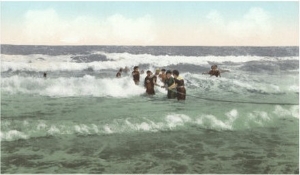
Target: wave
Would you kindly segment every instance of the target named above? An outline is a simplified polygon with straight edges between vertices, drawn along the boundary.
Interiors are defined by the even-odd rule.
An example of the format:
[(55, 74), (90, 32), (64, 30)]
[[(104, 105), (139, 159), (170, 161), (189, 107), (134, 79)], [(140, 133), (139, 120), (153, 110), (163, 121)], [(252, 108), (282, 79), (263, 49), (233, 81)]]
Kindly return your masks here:
[(2, 78), (2, 91), (7, 92), (13, 94), (21, 93), (28, 94), (35, 94), (44, 96), (57, 97), (83, 96), (106, 97), (117, 97), (124, 98), (143, 94), (145, 91), (142, 86), (136, 86), (131, 78), (132, 77), (114, 78), (109, 78), (97, 79), (96, 77), (87, 75), (83, 77), (79, 78), (74, 77), (66, 78), (61, 77), (52, 79), (50, 78), (44, 79), (42, 78), (26, 77), (16, 76)]
[[(20, 93), (25, 94), (33, 94), (54, 97), (75, 97), (82, 96), (105, 97), (125, 98), (144, 94), (145, 90), (143, 86), (143, 80), (146, 75), (142, 74), (140, 78), (140, 86), (135, 85), (130, 75), (125, 75), (121, 78), (108, 78), (110, 77), (103, 78), (89, 75), (85, 75), (82, 77), (70, 77), (46, 78), (15, 75), (8, 77), (1, 77), (2, 92), (12, 94), (16, 94)], [(207, 76), (198, 74), (193, 74), (188, 72), (180, 75), (185, 79), (185, 84), (188, 91), (188, 95), (191, 95), (207, 93), (219, 95), (222, 91), (222, 96), (226, 96), (226, 94), (240, 94), (244, 97), (255, 94), (266, 95), (283, 95), (289, 93), (297, 93), (299, 90), (299, 85), (294, 81), (293, 77), (287, 77), (278, 84), (277, 80), (268, 81), (263, 77), (236, 76), (235, 74), (220, 78)], [(157, 93), (167, 93), (164, 89), (160, 88), (156, 88)], [(163, 85), (159, 80), (158, 84)], [(278, 80), (282, 79), (278, 76)], [(265, 79), (263, 81), (259, 79)]]
[(132, 68), (137, 65), (150, 65), (156, 68), (163, 68), (174, 65), (189, 64), (199, 66), (204, 66), (209, 69), (211, 63), (218, 64), (229, 63), (233, 65), (237, 63), (244, 63), (252, 61), (274, 61), (278, 62), (278, 60), (298, 60), (298, 57), (292, 57), (270, 58), (255, 56), (200, 56), (202, 57), (194, 56), (170, 56), (166, 55), (162, 56), (158, 56), (147, 54), (138, 54), (138, 55), (126, 53), (111, 53), (98, 52), (88, 55), (61, 55), (57, 56), (41, 55), (1, 55), (1, 72), (12, 71), (33, 71), (37, 72), (54, 71), (81, 71), (89, 69), (96, 71), (108, 69), (116, 70), (122, 67), (128, 66), (126, 67)]
[(90, 53), (96, 51), (100, 51), (112, 53), (119, 53), (128, 52), (132, 54), (138, 54), (147, 53), (155, 55), (167, 55), (165, 54), (173, 55), (198, 56), (215, 55), (219, 56), (238, 55), (245, 55), (268, 56), (278, 57), (289, 56), (299, 56), (299, 48), (295, 46), (279, 47), (256, 47), (234, 46), (227, 47), (205, 46), (56, 46), (34, 45), (5, 45), (1, 45), (2, 53), (9, 54), (14, 54), (25, 55), (37, 53), (41, 54), (54, 55), (58, 55), (70, 53), (75, 54)]
[[(32, 137), (57, 136), (76, 135), (104, 135), (109, 134), (139, 132), (150, 132), (171, 131), (175, 130), (186, 129), (189, 127), (198, 127), (204, 129), (210, 129), (219, 131), (226, 130), (235, 131), (260, 127), (268, 127), (276, 125), (276, 120), (281, 119), (295, 119), (299, 120), (299, 106), (293, 106), (289, 108), (286, 108), (276, 105), (273, 110), (268, 112), (256, 110), (244, 113), (241, 112), (237, 109), (233, 109), (219, 116), (215, 116), (211, 114), (199, 114), (195, 116), (189, 116), (185, 114), (171, 113), (161, 117), (157, 120), (146, 118), (141, 118), (138, 120), (131, 120), (131, 118), (113, 119), (115, 120), (103, 123), (76, 123), (68, 121), (62, 121), (59, 123), (51, 123), (54, 121), (41, 120), (35, 121), (37, 120), (28, 121), (28, 119), (22, 121), (16, 120), (3, 120), (1, 124), (2, 128), (0, 133), (1, 141), (11, 141), (21, 139), (28, 139)], [(19, 130), (13, 129), (11, 128), (19, 128)]]
[(225, 77), (220, 78), (214, 77), (205, 76), (200, 74), (193, 74), (188, 72), (181, 75), (185, 80), (189, 88), (193, 89), (197, 89), (203, 91), (216, 92), (220, 92), (224, 93), (229, 92), (237, 94), (241, 94), (245, 95), (250, 94), (278, 95), (292, 92), (293, 93), (299, 91), (299, 86), (295, 80), (295, 77), (291, 75), (286, 75), (286, 80), (281, 80), (282, 82), (278, 84), (277, 78), (279, 81), (283, 76), (273, 76), (274, 80), (265, 80), (268, 78), (268, 74), (266, 77), (261, 75), (256, 76), (254, 75), (248, 76), (250, 75), (240, 75), (236, 73), (232, 73)]

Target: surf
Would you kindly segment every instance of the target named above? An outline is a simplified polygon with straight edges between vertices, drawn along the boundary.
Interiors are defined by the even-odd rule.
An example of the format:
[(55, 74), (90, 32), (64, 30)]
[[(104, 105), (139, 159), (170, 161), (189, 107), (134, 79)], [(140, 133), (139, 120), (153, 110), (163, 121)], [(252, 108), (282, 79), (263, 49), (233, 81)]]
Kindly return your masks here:
[[(125, 118), (121, 117), (111, 120), (106, 118), (105, 122), (87, 122), (55, 121), (26, 119), (22, 120), (11, 120), (3, 119), (1, 124), (2, 128), (0, 135), (2, 141), (12, 141), (20, 139), (29, 139), (33, 137), (55, 136), (56, 137), (66, 137), (72, 135), (80, 135), (84, 136), (93, 135), (100, 135), (129, 133), (136, 132), (161, 132), (165, 131), (169, 132), (181, 130), (186, 130), (191, 127), (198, 127), (202, 129), (208, 129), (218, 131), (237, 131), (257, 128), (260, 127), (275, 127), (278, 120), (299, 120), (299, 106), (284, 107), (276, 104), (270, 111), (259, 110), (255, 109), (246, 111), (238, 108), (234, 108), (223, 112), (218, 115), (200, 112), (200, 111), (196, 114), (190, 114), (176, 113), (172, 112), (158, 117), (149, 118), (141, 117), (136, 118), (130, 117)], [(17, 126), (19, 130), (12, 129)]]

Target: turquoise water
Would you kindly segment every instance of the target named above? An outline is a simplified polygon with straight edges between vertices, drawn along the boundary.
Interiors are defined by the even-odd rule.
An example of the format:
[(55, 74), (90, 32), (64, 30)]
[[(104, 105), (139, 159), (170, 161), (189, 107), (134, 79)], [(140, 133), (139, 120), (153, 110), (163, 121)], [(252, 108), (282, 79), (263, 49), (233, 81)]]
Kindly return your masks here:
[[(92, 130), (93, 126), (102, 126), (106, 123), (101, 114), (105, 110), (99, 110), (94, 106), (89, 108), (89, 114), (93, 113), (100, 117), (93, 119), (86, 113), (78, 111), (76, 119), (65, 117), (63, 121), (58, 116), (52, 115), (50, 120), (46, 116), (52, 114), (35, 111), (32, 115), (37, 116), (38, 112), (40, 117), (26, 117), (26, 121), (18, 119), (10, 120), (10, 126), (14, 125), (14, 129), (29, 133), (33, 130), (38, 130), (38, 126), (48, 134), (37, 135), (42, 132), (33, 134), (31, 138), (12, 141), (2, 142), (2, 172), (7, 173), (125, 173), (234, 173), (290, 173), (297, 173), (299, 149), (298, 138), (299, 138), (298, 119), (289, 116), (289, 108), (274, 107), (277, 112), (282, 112), (281, 117), (268, 120), (258, 119), (249, 124), (255, 125), (261, 121), (265, 127), (254, 127), (247, 129), (224, 130), (214, 129), (219, 125), (208, 120), (204, 128), (193, 119), (178, 115), (166, 117), (160, 122), (165, 129), (149, 132), (149, 123), (147, 119), (155, 121), (155, 114), (159, 115), (157, 110), (151, 110), (151, 116), (149, 109), (146, 113), (134, 111), (122, 114), (132, 124), (127, 124), (123, 119), (116, 117), (117, 110), (112, 113), (109, 126), (116, 133), (104, 132), (104, 130), (96, 132)], [(184, 109), (181, 104), (165, 103), (161, 102), (151, 106), (163, 108), (162, 105), (179, 113), (186, 113), (190, 108)], [(97, 99), (85, 99), (76, 101), (79, 107), (82, 103), (96, 104)], [(235, 123), (235, 127), (244, 127), (242, 123)], [(137, 115), (147, 117), (136, 121)], [(257, 106), (255, 110), (266, 109), (266, 107)], [(212, 115), (217, 115), (223, 111), (211, 112)], [(36, 121), (43, 122), (46, 126), (38, 125)], [(142, 101), (137, 101), (133, 106), (139, 105)], [(70, 129), (74, 134), (67, 133)], [(69, 114), (75, 114), (79, 109)], [(144, 120), (144, 126), (139, 120)], [(126, 103), (125, 100), (117, 104)], [(67, 129), (68, 125), (73, 127)], [(159, 121), (156, 125), (160, 126)], [(55, 125), (57, 130), (53, 129)]]
[[(2, 173), (123, 173), (239, 173), (275, 173), (298, 173), (299, 137), (299, 129), (298, 106), (272, 105), (231, 103), (205, 100), (190, 96), (185, 102), (179, 102), (175, 100), (166, 100), (164, 92), (152, 97), (142, 95), (129, 98), (86, 97), (65, 97), (55, 98), (46, 96), (17, 94), (9, 95), (2, 93), (2, 118), (1, 127), (3, 140), (1, 150), (2, 155), (1, 168)], [(260, 97), (246, 98), (252, 101)], [(195, 91), (194, 96), (198, 95)]]
[[(101, 174), (121, 173), (184, 174), (299, 174), (299, 74), (298, 57), (269, 58), (253, 56), (206, 57), (170, 56), (158, 56), (143, 54), (111, 53), (106, 54), (108, 61), (90, 62), (72, 62), (69, 55), (50, 56), (32, 55), (23, 56), (2, 55), (1, 102), (1, 172), (6, 174), (25, 173), (59, 174), (68, 173)], [(186, 101), (168, 100), (164, 89), (156, 87), (156, 96), (147, 96), (142, 85), (136, 86), (128, 72), (119, 79), (114, 77), (119, 65), (140, 64), (141, 69), (152, 70), (156, 67), (179, 70), (186, 83), (187, 97)], [(218, 62), (220, 68), (231, 70), (219, 78), (202, 75), (209, 67), (208, 60)], [(46, 79), (40, 76), (46, 70), (48, 74)], [(146, 76), (142, 74), (141, 81)]]
[[(155, 133), (129, 133), (109, 135), (98, 135), (59, 137), (54, 137), (48, 136), (37, 139), (21, 140), (13, 142), (4, 142), (2, 146), (6, 151), (2, 156), (2, 171), (6, 173), (107, 173), (200, 173), (255, 173), (264, 174), (270, 173), (279, 174), (286, 173), (297, 174), (298, 160), (298, 152), (296, 148), (298, 144), (295, 138), (298, 138), (298, 132), (291, 129), (270, 128), (240, 131), (239, 132), (225, 131), (205, 130), (198, 127), (192, 127), (187, 130), (170, 131)], [(297, 123), (290, 121), (283, 121), (279, 124), (286, 127), (291, 126), (297, 127)]]

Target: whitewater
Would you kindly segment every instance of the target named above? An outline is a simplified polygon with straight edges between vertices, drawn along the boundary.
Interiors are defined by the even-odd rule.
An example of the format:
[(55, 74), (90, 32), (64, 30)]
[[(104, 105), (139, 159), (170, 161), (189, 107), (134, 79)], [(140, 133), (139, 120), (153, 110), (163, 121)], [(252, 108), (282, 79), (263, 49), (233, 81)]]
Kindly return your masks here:
[[(224, 173), (295, 174), (299, 173), (299, 52), (298, 47), (204, 47), (116, 46), (25, 46), (1, 45), (1, 162), (1, 173), (131, 173), (152, 173), (156, 174), (179, 173), (189, 174), (216, 173)], [(146, 96), (143, 84), (146, 74), (141, 74), (141, 85), (135, 85), (132, 79), (131, 73), (134, 66), (139, 66), (141, 70), (155, 72), (156, 68), (170, 70), (177, 69), (185, 81), (187, 92), (187, 98), (184, 102), (166, 99), (167, 92), (163, 88), (155, 87), (155, 96)], [(217, 64), (219, 69), (230, 70), (215, 78), (201, 73), (209, 71), (212, 64)], [(126, 66), (131, 69), (127, 73), (123, 72), (121, 78), (116, 78), (117, 71)], [(47, 73), (47, 78), (43, 78), (43, 73)]]

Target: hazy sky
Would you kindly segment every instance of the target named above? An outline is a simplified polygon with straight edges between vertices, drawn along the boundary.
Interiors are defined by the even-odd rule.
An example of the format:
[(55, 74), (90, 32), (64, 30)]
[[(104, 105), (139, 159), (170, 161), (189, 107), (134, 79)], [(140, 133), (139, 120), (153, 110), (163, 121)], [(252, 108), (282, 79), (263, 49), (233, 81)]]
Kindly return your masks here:
[(1, 44), (68, 45), (187, 45), (210, 46), (299, 46), (299, 1), (293, 1), (288, 2), (282, 1), (251, 1), (247, 2), (241, 1), (233, 1), (229, 2), (223, 1), (192, 1), (188, 2), (172, 1), (132, 2), (94, 1), (86, 2), (74, 1), (58, 2), (60, 1), (45, 2), (41, 1), (23, 2), (1, 1)]

